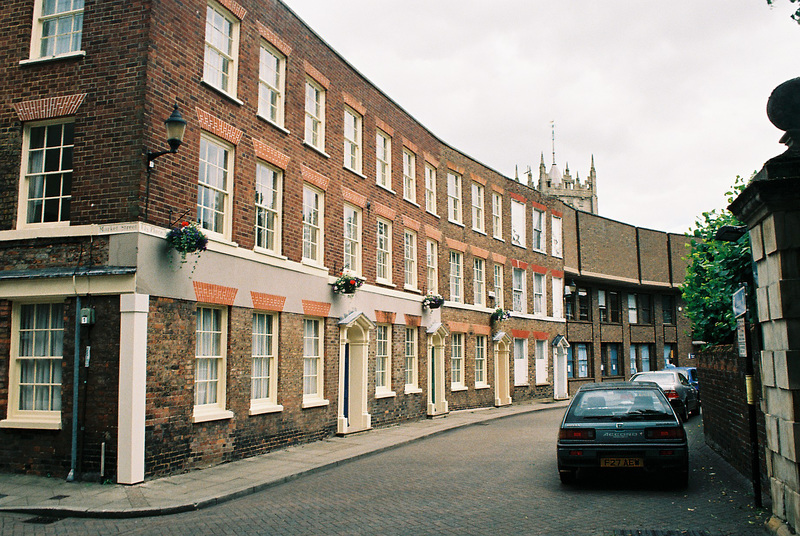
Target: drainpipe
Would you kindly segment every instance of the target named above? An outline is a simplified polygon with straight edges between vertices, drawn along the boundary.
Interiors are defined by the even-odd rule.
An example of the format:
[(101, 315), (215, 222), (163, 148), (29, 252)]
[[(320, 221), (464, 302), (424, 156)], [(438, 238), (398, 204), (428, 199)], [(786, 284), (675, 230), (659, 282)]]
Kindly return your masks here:
[(78, 428), (78, 410), (80, 363), (80, 320), (81, 298), (78, 294), (76, 297), (75, 318), (74, 362), (73, 367), (73, 394), (72, 417), (71, 456), (71, 468), (67, 477), (67, 482), (73, 482), (76, 476), (77, 458)]

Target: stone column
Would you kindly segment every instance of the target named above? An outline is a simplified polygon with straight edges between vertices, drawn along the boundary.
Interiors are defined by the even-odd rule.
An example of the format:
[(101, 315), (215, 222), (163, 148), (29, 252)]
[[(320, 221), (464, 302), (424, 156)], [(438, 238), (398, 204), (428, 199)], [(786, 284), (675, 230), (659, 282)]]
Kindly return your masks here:
[(729, 207), (732, 213), (748, 226), (757, 276), (756, 292), (758, 319), (763, 341), (760, 359), (763, 397), (767, 436), (766, 459), (774, 514), (795, 528), (800, 527), (800, 472), (797, 467), (800, 456), (800, 78), (783, 83), (772, 93), (767, 109), (771, 121), (786, 134), (781, 141), (790, 147), (786, 152), (768, 161), (743, 192)]

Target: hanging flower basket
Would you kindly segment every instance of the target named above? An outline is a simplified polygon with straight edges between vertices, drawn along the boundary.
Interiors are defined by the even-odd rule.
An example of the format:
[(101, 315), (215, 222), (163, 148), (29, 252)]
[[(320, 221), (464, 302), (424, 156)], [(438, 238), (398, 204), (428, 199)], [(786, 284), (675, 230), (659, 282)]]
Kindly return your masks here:
[(435, 309), (439, 308), (443, 305), (444, 301), (443, 297), (438, 294), (429, 294), (424, 297), (422, 302), (422, 306), (431, 309)]
[(511, 311), (505, 310), (501, 308), (497, 308), (496, 310), (491, 313), (490, 320), (493, 322), (500, 322), (507, 319), (511, 317)]
[(186, 263), (186, 254), (198, 254), (207, 249), (208, 239), (196, 224), (183, 221), (179, 225), (172, 228), (167, 234), (166, 238), (169, 246), (180, 254), (182, 263)]
[(339, 294), (354, 294), (356, 290), (362, 286), (364, 282), (363, 278), (345, 270), (336, 280), (333, 284), (333, 292)]

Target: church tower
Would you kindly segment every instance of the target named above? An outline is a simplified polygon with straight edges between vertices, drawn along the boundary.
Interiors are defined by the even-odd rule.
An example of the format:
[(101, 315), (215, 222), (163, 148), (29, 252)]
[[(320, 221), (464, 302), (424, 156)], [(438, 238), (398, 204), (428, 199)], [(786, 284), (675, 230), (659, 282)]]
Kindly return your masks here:
[(555, 131), (553, 125), (553, 160), (549, 171), (547, 170), (542, 151), (540, 159), (538, 186), (534, 183), (532, 173), (528, 167), (528, 184), (547, 195), (559, 198), (566, 204), (576, 209), (598, 215), (598, 199), (596, 189), (596, 172), (594, 158), (592, 154), (588, 179), (582, 183), (578, 175), (573, 179), (570, 173), (568, 162), (563, 173), (556, 163), (555, 152)]

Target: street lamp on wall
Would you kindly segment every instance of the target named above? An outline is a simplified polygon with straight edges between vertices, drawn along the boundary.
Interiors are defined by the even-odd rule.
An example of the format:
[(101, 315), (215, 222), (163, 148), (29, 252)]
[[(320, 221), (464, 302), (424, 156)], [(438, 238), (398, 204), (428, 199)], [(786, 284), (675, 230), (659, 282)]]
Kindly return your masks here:
[(179, 110), (178, 104), (176, 102), (172, 114), (165, 121), (165, 125), (167, 133), (167, 142), (170, 148), (166, 150), (158, 151), (149, 150), (146, 152), (147, 158), (147, 174), (144, 219), (148, 222), (149, 195), (150, 185), (150, 177), (154, 164), (154, 160), (161, 156), (170, 153), (176, 153), (182, 143), (187, 123), (182, 117)]

